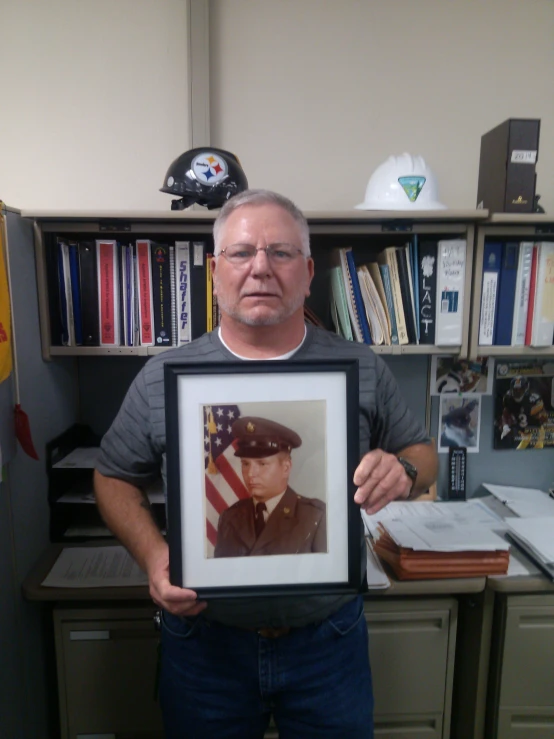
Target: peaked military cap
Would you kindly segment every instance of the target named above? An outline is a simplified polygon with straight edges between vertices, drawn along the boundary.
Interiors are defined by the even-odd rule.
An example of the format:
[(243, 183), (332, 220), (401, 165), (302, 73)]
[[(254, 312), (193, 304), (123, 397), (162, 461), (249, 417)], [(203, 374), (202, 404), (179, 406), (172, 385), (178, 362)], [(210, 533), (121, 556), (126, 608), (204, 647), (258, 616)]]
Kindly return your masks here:
[(292, 430), (274, 421), (258, 417), (245, 416), (236, 420), (232, 426), (232, 432), (238, 442), (235, 456), (239, 457), (260, 458), (271, 456), (283, 451), (289, 451), (300, 446), (302, 441), (298, 434)]

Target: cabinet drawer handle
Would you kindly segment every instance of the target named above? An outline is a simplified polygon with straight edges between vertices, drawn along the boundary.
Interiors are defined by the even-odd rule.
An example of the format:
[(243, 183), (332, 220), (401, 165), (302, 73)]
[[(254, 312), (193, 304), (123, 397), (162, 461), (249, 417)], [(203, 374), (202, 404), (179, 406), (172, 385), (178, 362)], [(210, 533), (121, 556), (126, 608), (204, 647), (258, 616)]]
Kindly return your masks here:
[(377, 715), (375, 718), (375, 733), (377, 738), (381, 732), (394, 732), (399, 731), (413, 733), (430, 730), (437, 731), (437, 720), (432, 718), (417, 720), (413, 719), (397, 720), (392, 721), (388, 720), (380, 721)]
[[(110, 630), (71, 630), (69, 634), (70, 641), (89, 641), (110, 640)], [(80, 737), (95, 739), (97, 737), (103, 739), (105, 737), (109, 738), (116, 735), (109, 734), (103, 735), (77, 735)]]

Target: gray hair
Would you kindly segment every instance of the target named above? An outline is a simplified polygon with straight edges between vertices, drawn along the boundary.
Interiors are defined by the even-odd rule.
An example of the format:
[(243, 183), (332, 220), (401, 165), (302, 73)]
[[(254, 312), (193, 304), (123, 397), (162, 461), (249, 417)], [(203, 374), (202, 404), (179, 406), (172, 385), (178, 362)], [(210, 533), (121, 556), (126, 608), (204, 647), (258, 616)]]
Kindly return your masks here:
[(299, 228), (303, 253), (306, 257), (310, 255), (310, 244), (309, 227), (305, 216), (291, 200), (280, 194), (266, 189), (248, 189), (230, 198), (222, 207), (214, 223), (213, 232), (215, 249), (214, 250), (215, 256), (220, 252), (219, 243), (221, 230), (229, 216), (240, 207), (249, 205), (254, 206), (275, 205), (281, 208), (295, 220)]

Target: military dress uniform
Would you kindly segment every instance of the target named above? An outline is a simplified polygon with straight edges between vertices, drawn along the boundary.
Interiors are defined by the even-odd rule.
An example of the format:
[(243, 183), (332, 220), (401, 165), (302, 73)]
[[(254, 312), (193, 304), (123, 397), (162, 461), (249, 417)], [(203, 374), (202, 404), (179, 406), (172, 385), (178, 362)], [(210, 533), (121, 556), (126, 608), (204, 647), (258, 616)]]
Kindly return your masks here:
[(275, 509), (269, 517), (260, 535), (256, 538), (255, 525), (255, 507), (253, 499), (240, 500), (222, 513), (219, 523), (214, 557), (231, 557), (279, 554), (294, 554), (327, 551), (326, 532), (326, 505), (320, 500), (299, 495), (288, 486), (286, 491)]
[[(280, 554), (295, 554), (327, 551), (326, 528), (326, 503), (316, 498), (309, 498), (299, 495), (288, 485), (283, 496), (263, 526), (261, 531), (257, 530), (256, 504), (253, 498), (241, 500), (222, 512), (219, 521), (214, 557), (232, 557)], [(243, 416), (233, 423), (232, 432), (236, 439), (235, 456), (255, 459), (269, 457), (284, 451), (290, 453), (292, 449), (301, 446), (302, 440), (296, 432), (278, 423), (264, 418)]]

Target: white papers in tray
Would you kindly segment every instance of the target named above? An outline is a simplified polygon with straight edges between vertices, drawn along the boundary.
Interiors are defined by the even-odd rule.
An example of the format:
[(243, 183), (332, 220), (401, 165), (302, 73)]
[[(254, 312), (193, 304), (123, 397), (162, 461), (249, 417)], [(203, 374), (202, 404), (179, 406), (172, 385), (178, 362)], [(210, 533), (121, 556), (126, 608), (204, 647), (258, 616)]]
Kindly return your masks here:
[(479, 499), (473, 499), (469, 501), (454, 501), (450, 502), (440, 501), (419, 501), (411, 502), (393, 501), (374, 515), (369, 515), (362, 510), (362, 517), (366, 530), (375, 538), (379, 537), (378, 526), (380, 522), (385, 523), (392, 521), (407, 521), (419, 519), (449, 520), (458, 524), (464, 524), (476, 526), (482, 525), (498, 529), (501, 519)]
[(77, 588), (137, 586), (142, 586), (148, 583), (147, 575), (143, 572), (125, 549), (121, 546), (110, 546), (106, 547), (68, 547), (62, 550), (50, 572), (42, 583), (44, 587)]
[(527, 518), (531, 517), (546, 516), (554, 516), (554, 499), (550, 498), (547, 492), (536, 489), (496, 485), (487, 483), (483, 483), (483, 487), (502, 502), (514, 513), (518, 516)]
[(523, 518), (511, 519), (507, 522), (508, 530), (516, 539), (526, 546), (542, 564), (554, 564), (554, 517), (537, 517), (535, 518)]
[(489, 551), (509, 550), (510, 546), (502, 537), (492, 531), (487, 525), (461, 524), (454, 520), (446, 518), (408, 519), (401, 521), (388, 521), (384, 526), (397, 545), (417, 551), (446, 552)]

